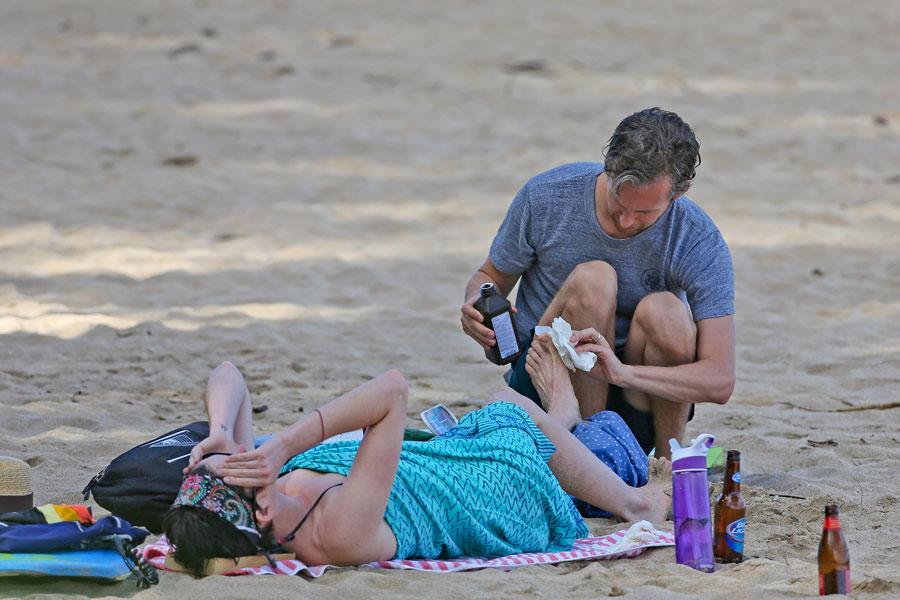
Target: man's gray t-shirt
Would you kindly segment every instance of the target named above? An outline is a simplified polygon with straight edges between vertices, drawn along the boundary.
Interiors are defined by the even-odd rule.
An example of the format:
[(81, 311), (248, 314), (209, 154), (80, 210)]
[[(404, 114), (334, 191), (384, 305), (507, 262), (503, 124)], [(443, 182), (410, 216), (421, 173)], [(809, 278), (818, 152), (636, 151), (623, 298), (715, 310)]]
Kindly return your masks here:
[(667, 290), (679, 296), (690, 308), (695, 321), (734, 314), (733, 268), (729, 250), (718, 229), (706, 213), (686, 196), (675, 199), (651, 227), (627, 239), (612, 238), (602, 230), (596, 215), (595, 190), (597, 176), (604, 170), (601, 163), (571, 163), (534, 176), (516, 195), (490, 249), (490, 259), (499, 272), (521, 275), (516, 303), (519, 334), (523, 338), (528, 335), (575, 266), (588, 261), (602, 260), (610, 264), (617, 272), (616, 351), (624, 349), (632, 316), (639, 301), (650, 293)]

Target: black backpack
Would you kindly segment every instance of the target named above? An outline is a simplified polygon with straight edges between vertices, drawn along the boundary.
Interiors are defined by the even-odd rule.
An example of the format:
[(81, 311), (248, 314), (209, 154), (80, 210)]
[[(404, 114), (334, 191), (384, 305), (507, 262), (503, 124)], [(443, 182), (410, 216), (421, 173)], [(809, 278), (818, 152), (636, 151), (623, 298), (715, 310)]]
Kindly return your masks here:
[(183, 479), (182, 469), (187, 466), (190, 453), (193, 447), (209, 435), (208, 422), (195, 422), (167, 433), (129, 450), (116, 458), (105, 468), (92, 478), (82, 492), (86, 501), (92, 493), (95, 501), (102, 507), (136, 525), (143, 526), (157, 534), (162, 532), (162, 519), (176, 498)]

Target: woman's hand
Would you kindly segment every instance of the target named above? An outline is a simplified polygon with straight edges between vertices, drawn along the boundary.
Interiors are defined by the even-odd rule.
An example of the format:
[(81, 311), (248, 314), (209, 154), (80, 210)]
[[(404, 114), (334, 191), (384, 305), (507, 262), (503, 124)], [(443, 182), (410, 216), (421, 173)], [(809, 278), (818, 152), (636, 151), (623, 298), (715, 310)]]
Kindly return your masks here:
[(235, 451), (234, 441), (229, 437), (222, 435), (217, 436), (211, 436), (206, 438), (193, 447), (190, 454), (188, 466), (183, 469), (183, 473), (186, 475), (198, 465), (202, 461), (202, 457), (206, 454), (216, 452), (230, 453)]
[(629, 367), (621, 362), (605, 338), (593, 328), (588, 328), (583, 330), (573, 332), (570, 339), (577, 352), (594, 352), (597, 356), (597, 361), (590, 373), (592, 377), (602, 379), (609, 383), (616, 385), (621, 385)]
[(283, 455), (283, 445), (276, 436), (267, 441), (258, 449), (248, 452), (242, 446), (238, 447), (237, 453), (227, 457), (221, 469), (226, 484), (249, 488), (261, 488), (273, 484), (277, 478), (282, 467), (288, 458)]

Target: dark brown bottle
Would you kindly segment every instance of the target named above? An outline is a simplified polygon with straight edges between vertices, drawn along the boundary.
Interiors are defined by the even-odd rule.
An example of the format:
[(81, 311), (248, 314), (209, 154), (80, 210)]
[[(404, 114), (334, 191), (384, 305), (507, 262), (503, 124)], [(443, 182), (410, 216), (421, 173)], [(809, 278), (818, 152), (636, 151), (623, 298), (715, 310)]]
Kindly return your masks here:
[(850, 594), (851, 588), (849, 550), (840, 524), (838, 507), (834, 505), (827, 505), (825, 509), (824, 525), (818, 553), (819, 589), (819, 595), (840, 594)]
[(746, 505), (741, 494), (740, 451), (730, 449), (727, 453), (727, 462), (722, 493), (715, 504), (714, 515), (714, 556), (717, 563), (738, 563), (743, 560), (744, 538), (746, 519)]
[(484, 350), (486, 357), (495, 364), (504, 365), (516, 360), (521, 353), (521, 347), (517, 338), (515, 316), (507, 299), (498, 293), (493, 283), (483, 283), (480, 289), (481, 296), (477, 299), (473, 306), (484, 318), (483, 324), (494, 331), (496, 344)]

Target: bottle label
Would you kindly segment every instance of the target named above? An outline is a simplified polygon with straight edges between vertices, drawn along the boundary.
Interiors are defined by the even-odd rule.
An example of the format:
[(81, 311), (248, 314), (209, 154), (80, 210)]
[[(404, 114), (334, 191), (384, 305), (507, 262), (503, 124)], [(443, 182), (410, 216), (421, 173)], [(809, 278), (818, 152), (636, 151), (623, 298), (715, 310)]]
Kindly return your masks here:
[(510, 314), (508, 311), (495, 316), (491, 320), (491, 324), (495, 333), (499, 352), (501, 359), (504, 359), (518, 352), (519, 348), (515, 332), (513, 328)]
[(739, 471), (735, 472), (732, 476), (732, 481), (739, 484), (741, 483), (741, 475)]
[(731, 550), (738, 554), (743, 554), (745, 528), (746, 518), (740, 518), (728, 524), (725, 530), (725, 537), (726, 543)]
[(846, 595), (851, 593), (851, 581), (849, 568), (838, 568), (826, 573), (820, 573), (819, 578), (819, 595), (838, 594), (842, 594)]

